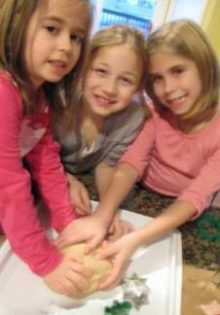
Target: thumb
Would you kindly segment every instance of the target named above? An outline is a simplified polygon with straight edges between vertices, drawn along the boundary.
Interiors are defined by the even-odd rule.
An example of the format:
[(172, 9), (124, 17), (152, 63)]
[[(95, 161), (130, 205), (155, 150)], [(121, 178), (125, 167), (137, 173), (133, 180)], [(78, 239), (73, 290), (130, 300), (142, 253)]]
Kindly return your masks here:
[(61, 248), (68, 245), (78, 243), (85, 242), (87, 241), (87, 237), (85, 235), (81, 234), (73, 234), (66, 236), (62, 236), (62, 235), (56, 240), (55, 245), (59, 248)]
[(117, 252), (113, 245), (108, 245), (110, 246), (106, 246), (102, 248), (98, 251), (96, 256), (98, 260), (99, 259), (105, 259), (110, 258), (114, 256), (115, 256), (116, 252)]
[(89, 251), (93, 251), (94, 250), (99, 246), (100, 246), (101, 242), (102, 242), (102, 238), (95, 236), (93, 237), (89, 240), (87, 240), (87, 247)]

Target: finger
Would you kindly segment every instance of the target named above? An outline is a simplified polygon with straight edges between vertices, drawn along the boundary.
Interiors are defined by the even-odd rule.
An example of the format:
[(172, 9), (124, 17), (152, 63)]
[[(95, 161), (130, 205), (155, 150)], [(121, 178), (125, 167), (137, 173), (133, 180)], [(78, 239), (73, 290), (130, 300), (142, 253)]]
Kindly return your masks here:
[[(71, 289), (71, 287), (75, 287), (77, 291), (84, 291), (87, 287), (88, 289), (89, 283), (88, 279), (86, 279), (82, 274), (76, 273), (73, 269), (72, 271), (68, 273), (68, 281), (69, 279), (71, 286), (67, 289)], [(70, 292), (71, 294), (71, 291)]]
[(58, 249), (61, 249), (69, 245), (81, 242), (83, 241), (83, 237), (81, 240), (79, 236), (70, 236), (66, 237), (64, 236), (60, 236), (54, 243)]
[(89, 236), (87, 235), (81, 234), (77, 233), (79, 234), (74, 233), (67, 236), (64, 235), (66, 234), (61, 235), (56, 241), (56, 246), (59, 248), (65, 247), (66, 246), (72, 244), (78, 243), (85, 242), (87, 241)]
[(90, 252), (96, 249), (101, 243), (103, 238), (101, 237), (93, 237), (93, 238), (87, 241), (87, 245)]
[(117, 252), (114, 248), (113, 246), (109, 245), (108, 247), (107, 245), (105, 249), (105, 247), (100, 249), (101, 250), (97, 251), (96, 258), (99, 259), (103, 259), (112, 258)]
[(78, 289), (75, 285), (75, 283), (72, 283), (72, 281), (68, 279), (66, 279), (65, 282), (65, 286), (63, 291), (65, 291), (62, 293), (69, 297), (73, 298), (77, 298), (76, 299), (81, 297), (82, 293), (82, 291)]
[[(85, 214), (89, 212), (89, 211), (88, 207), (84, 201), (84, 200), (81, 195), (82, 194), (80, 194), (74, 204), (76, 209), (76, 211), (78, 214)], [(79, 210), (79, 213), (78, 212)]]
[(125, 221), (122, 221), (122, 224), (124, 231), (126, 234), (135, 230), (134, 226), (130, 223)]
[(88, 190), (83, 190), (81, 193), (81, 199), (84, 206), (84, 210), (85, 209), (89, 212), (87, 213), (91, 213), (92, 211), (91, 207), (90, 206), (90, 202), (89, 195), (87, 191)]
[(72, 259), (73, 265), (72, 270), (75, 272), (80, 274), (84, 276), (85, 278), (86, 279), (92, 275), (92, 271), (88, 268), (86, 267), (85, 266), (82, 261), (78, 260), (74, 257), (70, 257), (71, 261)]
[(112, 234), (114, 231), (114, 227), (115, 229), (114, 223), (112, 223), (109, 228), (108, 233), (108, 234)]
[(75, 212), (80, 216), (84, 216), (88, 215), (89, 212), (88, 209), (77, 207), (75, 207)]
[(112, 234), (110, 236), (109, 234), (109, 239), (112, 241), (119, 239), (124, 233), (124, 232), (123, 228), (119, 225), (120, 226), (115, 226), (115, 228)]

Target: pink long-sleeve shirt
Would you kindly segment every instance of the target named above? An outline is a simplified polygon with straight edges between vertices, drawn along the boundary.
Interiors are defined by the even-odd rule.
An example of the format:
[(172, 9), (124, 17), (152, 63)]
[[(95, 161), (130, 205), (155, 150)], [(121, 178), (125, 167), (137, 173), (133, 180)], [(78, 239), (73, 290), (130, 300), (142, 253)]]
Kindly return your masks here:
[(184, 134), (178, 127), (175, 116), (167, 111), (161, 111), (154, 109), (152, 114), (152, 118), (146, 121), (143, 128), (133, 143), (128, 148), (120, 160), (120, 162), (127, 163), (137, 170), (138, 176), (138, 180), (141, 180), (146, 187), (165, 195), (177, 197), (180, 200), (189, 202), (194, 206), (197, 211), (197, 217), (209, 205), (214, 193), (220, 189), (220, 116), (216, 117), (212, 122), (203, 129), (193, 134)]
[[(59, 148), (58, 144), (54, 142), (48, 130), (50, 119), (49, 109), (45, 102), (43, 94), (39, 97), (39, 111), (35, 114), (24, 116), (22, 109), (22, 101), (20, 93), (15, 83), (8, 74), (0, 74), (0, 222), (9, 241), (14, 252), (38, 275), (43, 276), (50, 272), (58, 265), (62, 258), (61, 254), (57, 250), (47, 238), (44, 231), (39, 222), (31, 191), (31, 175), (36, 180), (42, 195), (47, 205), (51, 212), (51, 217), (52, 225), (56, 230), (60, 231), (76, 217), (74, 210), (71, 205), (64, 173), (59, 157)], [(22, 158), (26, 158), (30, 166), (30, 173), (23, 167)]]

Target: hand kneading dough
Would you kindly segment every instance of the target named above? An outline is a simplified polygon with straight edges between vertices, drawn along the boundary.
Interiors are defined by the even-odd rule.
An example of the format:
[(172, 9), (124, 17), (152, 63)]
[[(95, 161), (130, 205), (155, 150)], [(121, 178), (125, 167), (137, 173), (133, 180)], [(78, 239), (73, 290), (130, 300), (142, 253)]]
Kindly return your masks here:
[(78, 298), (82, 298), (96, 291), (96, 289), (97, 285), (104, 281), (112, 268), (112, 263), (108, 260), (99, 260), (94, 257), (95, 251), (91, 254), (84, 254), (84, 250), (85, 246), (84, 244), (75, 244), (65, 247), (62, 251), (63, 253), (68, 256), (82, 259), (83, 262), (86, 268), (93, 272), (92, 273), (91, 277), (87, 280), (89, 280), (89, 286), (78, 297)]

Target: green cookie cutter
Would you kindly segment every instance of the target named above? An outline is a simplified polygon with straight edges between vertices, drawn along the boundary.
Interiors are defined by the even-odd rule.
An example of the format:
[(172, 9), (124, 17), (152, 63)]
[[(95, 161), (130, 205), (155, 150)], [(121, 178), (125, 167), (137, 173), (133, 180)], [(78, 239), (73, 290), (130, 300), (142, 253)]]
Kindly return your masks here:
[(217, 243), (220, 243), (220, 216), (214, 214), (208, 213), (204, 213), (198, 220), (196, 226), (197, 232), (200, 237), (205, 240), (209, 241), (213, 241)]

